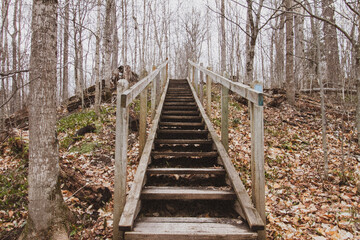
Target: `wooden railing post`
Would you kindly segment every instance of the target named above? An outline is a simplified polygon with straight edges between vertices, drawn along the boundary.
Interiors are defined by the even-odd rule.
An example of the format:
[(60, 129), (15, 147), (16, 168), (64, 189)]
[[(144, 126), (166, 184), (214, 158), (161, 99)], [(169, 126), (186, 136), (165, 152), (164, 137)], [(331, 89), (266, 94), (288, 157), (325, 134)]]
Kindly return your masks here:
[(127, 79), (121, 79), (118, 83), (117, 89), (116, 128), (115, 156), (114, 185), (114, 198), (113, 229), (113, 233), (114, 239), (120, 239), (120, 234), (118, 224), (125, 204), (126, 198), (126, 180), (127, 157), (128, 135), (128, 127), (129, 111), (128, 107), (122, 107), (121, 100), (121, 94), (127, 89), (129, 85)]
[[(162, 86), (162, 92), (166, 84), (168, 77), (168, 63), (167, 63), (165, 68), (163, 70), (163, 77), (162, 75), (163, 79)], [(169, 58), (166, 58), (166, 62), (168, 59)]]
[(199, 72), (197, 68), (195, 68), (195, 76), (194, 74), (195, 78), (194, 77), (195, 81), (194, 79), (195, 87), (195, 88), (197, 96), (199, 96)]
[(192, 69), (192, 81), (194, 88), (195, 86), (195, 66), (193, 66)]
[[(249, 105), (251, 125), (251, 166), (252, 188), (252, 198), (253, 202), (263, 221), (266, 223), (265, 206), (265, 181), (264, 158), (264, 136), (263, 113), (263, 106), (259, 106), (254, 103), (250, 102)], [(263, 231), (258, 231), (258, 239), (265, 240), (266, 238), (266, 230), (261, 230)], [(255, 87), (256, 90), (260, 91), (261, 89)]]
[[(155, 115), (156, 105), (156, 82), (155, 78), (152, 82), (151, 97), (151, 119), (153, 119)], [(152, 68), (153, 72), (156, 68), (154, 65)]]
[[(222, 85), (221, 88), (221, 140), (223, 144), (225, 149), (228, 150), (229, 146), (228, 126), (228, 114), (229, 116), (228, 110), (229, 90), (228, 88)], [(226, 74), (224, 71), (224, 76), (226, 76)]]
[[(211, 89), (212, 81), (209, 75), (206, 75), (206, 84), (207, 100), (206, 111), (208, 115), (209, 118), (211, 118)], [(211, 67), (207, 67), (207, 69), (211, 71), (212, 69)]]
[[(165, 70), (165, 76), (163, 89), (165, 87), (168, 77), (169, 64), (167, 62)], [(166, 61), (168, 61), (168, 58), (166, 58)]]
[(146, 127), (147, 109), (147, 96), (148, 88), (146, 88), (141, 92), (140, 97), (140, 114), (139, 133), (139, 155), (141, 155), (143, 151), (145, 145), (146, 139)]
[[(199, 98), (202, 104), (204, 104), (203, 101), (203, 73), (202, 71), (198, 71), (200, 72), (199, 83)], [(200, 63), (200, 66), (203, 67), (203, 63)]]
[(156, 102), (155, 109), (158, 104), (160, 100), (161, 94), (161, 80), (160, 71), (155, 78), (154, 81), (156, 81)]

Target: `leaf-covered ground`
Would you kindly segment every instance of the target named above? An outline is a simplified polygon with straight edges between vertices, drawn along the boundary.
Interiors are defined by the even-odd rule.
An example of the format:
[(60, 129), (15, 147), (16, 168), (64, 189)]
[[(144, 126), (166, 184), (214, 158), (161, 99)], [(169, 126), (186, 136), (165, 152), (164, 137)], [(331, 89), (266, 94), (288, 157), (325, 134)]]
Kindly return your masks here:
[[(264, 115), (265, 135), (266, 203), (268, 239), (360, 239), (360, 151), (355, 141), (354, 118), (353, 109), (332, 103), (328, 98), (328, 126), (329, 176), (327, 180), (323, 180), (323, 158), (319, 102), (315, 97), (299, 96), (296, 108), (283, 103), (276, 107), (265, 107)], [(87, 110), (73, 118), (69, 116), (59, 122), (58, 131), (60, 146), (60, 163), (62, 168), (70, 166), (83, 174), (88, 184), (93, 184), (107, 187), (113, 192), (115, 125), (115, 108), (110, 105), (103, 105), (101, 119), (95, 119), (91, 110)], [(26, 145), (21, 149), (15, 149), (8, 141), (0, 146), (0, 207), (0, 239), (15, 239), (26, 222), (27, 215), (26, 184)], [(99, 209), (94, 209), (92, 205), (77, 199), (77, 193), (63, 189), (64, 199), (78, 219), (71, 233), (71, 239), (112, 239), (112, 218), (113, 204), (112, 199)], [(251, 188), (250, 165), (250, 131), (247, 106), (239, 103), (231, 95), (229, 111), (230, 112), (229, 127), (230, 148), (229, 153), (249, 192)], [(131, 132), (129, 138), (128, 186), (130, 187), (138, 162), (138, 142), (136, 133)], [(220, 95), (214, 86), (212, 120), (218, 132), (221, 120), (219, 103)], [(96, 133), (88, 133), (79, 141), (72, 143), (74, 133), (81, 127), (89, 123), (95, 123)], [(17, 138), (28, 143), (28, 132), (14, 129)], [(346, 112), (343, 122), (341, 118), (344, 108)], [(265, 102), (270, 102), (273, 98), (267, 98)]]
[[(334, 104), (328, 97), (327, 130), (329, 169), (329, 176), (327, 180), (323, 180), (323, 159), (320, 106), (319, 102), (316, 97), (300, 96), (295, 108), (283, 102), (278, 108), (264, 107), (266, 198), (267, 232), (269, 239), (360, 239), (360, 151), (355, 140), (354, 113), (353, 109), (344, 109), (344, 105)], [(250, 167), (251, 155), (251, 143), (250, 124), (247, 106), (239, 103), (230, 95), (229, 114), (229, 132), (230, 148), (229, 153), (245, 184), (250, 193), (251, 185)], [(212, 120), (220, 137), (221, 114), (219, 101), (220, 91), (213, 95), (212, 109), (216, 109), (212, 114)], [(341, 120), (342, 110), (346, 111), (344, 115), (344, 121)], [(270, 102), (273, 98), (265, 98), (266, 102)]]

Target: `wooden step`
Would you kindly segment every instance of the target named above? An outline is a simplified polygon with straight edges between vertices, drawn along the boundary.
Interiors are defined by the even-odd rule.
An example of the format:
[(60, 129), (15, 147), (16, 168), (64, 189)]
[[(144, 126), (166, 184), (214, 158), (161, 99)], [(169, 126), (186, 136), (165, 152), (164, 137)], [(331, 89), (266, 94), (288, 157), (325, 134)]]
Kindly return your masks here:
[(164, 102), (180, 102), (182, 103), (195, 102), (193, 99), (189, 99), (177, 98), (168, 98), (164, 100), (166, 101)]
[(198, 110), (197, 106), (164, 106), (163, 109), (163, 111), (178, 110), (190, 111), (194, 111)]
[(167, 93), (167, 97), (186, 97), (193, 98), (193, 95), (190, 93), (181, 93), (183, 94), (175, 93)]
[(164, 126), (181, 127), (203, 127), (204, 125), (203, 123), (191, 122), (159, 122), (160, 126)]
[(164, 174), (162, 175), (171, 174), (210, 174), (219, 175), (223, 175), (227, 172), (222, 168), (148, 168), (147, 170), (147, 174)]
[(195, 102), (164, 102), (164, 106), (196, 106)]
[(163, 158), (170, 157), (217, 157), (218, 155), (219, 154), (215, 151), (209, 152), (166, 152), (152, 151), (151, 155), (154, 157), (159, 157)]
[(203, 188), (177, 187), (153, 187), (149, 186), (144, 188), (141, 193), (141, 199), (156, 200), (235, 200), (236, 196), (234, 192), (230, 190), (226, 190)]
[(163, 115), (162, 114), (161, 119), (170, 119), (175, 120), (173, 119), (180, 120), (199, 120), (203, 119), (199, 116), (192, 116), (176, 115)]
[(208, 132), (208, 130), (184, 130), (168, 129), (160, 129), (156, 132), (158, 133), (167, 134), (207, 134)]
[(190, 99), (194, 100), (194, 98), (191, 94), (191, 96), (181, 96), (177, 95), (173, 94), (175, 95), (169, 95), (171, 96), (167, 95), (165, 99), (165, 100), (171, 98), (175, 98), (186, 99)]
[(145, 217), (143, 218), (139, 218), (135, 223), (133, 231), (125, 232), (125, 240), (141, 240), (145, 239), (150, 240), (167, 240), (171, 239), (182, 240), (228, 240), (257, 239), (258, 233), (250, 231), (246, 223), (238, 219), (220, 218), (206, 218), (184, 217)]
[(195, 111), (191, 110), (189, 111), (163, 111), (162, 114), (165, 115), (197, 115), (197, 116), (199, 115), (199, 111)]
[(204, 139), (155, 139), (155, 143), (162, 144), (211, 144), (213, 143), (212, 140)]

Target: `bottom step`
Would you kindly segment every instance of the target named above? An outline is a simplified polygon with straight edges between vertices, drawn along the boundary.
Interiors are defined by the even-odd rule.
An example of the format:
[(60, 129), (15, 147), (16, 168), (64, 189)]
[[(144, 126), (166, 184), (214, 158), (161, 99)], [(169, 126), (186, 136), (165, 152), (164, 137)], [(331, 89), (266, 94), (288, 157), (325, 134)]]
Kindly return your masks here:
[(139, 218), (135, 223), (133, 231), (125, 232), (125, 240), (141, 240), (145, 239), (150, 240), (169, 240), (167, 239), (178, 240), (212, 240), (225, 239), (229, 240), (242, 239), (257, 239), (257, 233), (251, 231), (246, 223), (238, 219), (220, 218), (199, 218), (185, 217), (181, 218), (161, 217), (146, 217), (142, 218)]

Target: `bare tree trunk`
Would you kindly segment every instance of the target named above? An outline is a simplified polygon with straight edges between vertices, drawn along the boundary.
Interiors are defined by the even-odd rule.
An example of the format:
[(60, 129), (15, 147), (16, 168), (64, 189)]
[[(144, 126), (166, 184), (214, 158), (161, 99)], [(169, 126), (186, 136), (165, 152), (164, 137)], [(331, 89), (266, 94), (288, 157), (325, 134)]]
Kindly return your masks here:
[(326, 65), (324, 63), (320, 62), (320, 66), (318, 66), (319, 70), (319, 74), (318, 74), (320, 86), (321, 107), (322, 129), (322, 143), (324, 158), (324, 178), (327, 179), (328, 177), (328, 163), (327, 144), (326, 124), (326, 115), (325, 102), (324, 87), (323, 83), (325, 72), (324, 66), (322, 65)]
[[(16, 71), (18, 67), (17, 60), (17, 35), (18, 33), (16, 19), (17, 21), (18, 6), (18, 2), (19, 1), (15, 0), (14, 4), (13, 23), (13, 33), (11, 34), (12, 42), (12, 67), (13, 71)], [(19, 110), (20, 105), (19, 100), (20, 102), (20, 91), (18, 91), (20, 86), (18, 80), (18, 74), (14, 74), (12, 78), (12, 91), (14, 95), (13, 101), (13, 104), (11, 104), (12, 110), (12, 112)]]
[(293, 36), (294, 38), (293, 29), (293, 13), (292, 15), (293, 1), (291, 0), (286, 0), (286, 8), (287, 12), (285, 13), (286, 15), (286, 85), (287, 83), (286, 90), (286, 96), (288, 101), (291, 105), (295, 105), (295, 86), (294, 79), (293, 50), (294, 49), (293, 42)]
[(137, 54), (138, 48), (141, 54), (141, 52), (140, 45), (138, 41), (139, 31), (139, 25), (137, 21), (137, 10), (135, 13), (135, 1), (133, 1), (132, 4), (132, 17), (134, 21), (135, 29), (135, 40), (134, 38), (135, 45), (133, 61), (133, 65), (134, 71), (138, 70), (137, 61)]
[(253, 78), (254, 66), (253, 68), (255, 53), (255, 48), (258, 35), (259, 31), (259, 26), (260, 18), (264, 0), (260, 0), (258, 4), (258, 8), (256, 12), (255, 18), (254, 20), (253, 16), (253, 12), (255, 12), (253, 8), (253, 4), (252, 0), (247, 0), (247, 34), (249, 38), (249, 41), (246, 46), (246, 54), (247, 52), (246, 59), (246, 84), (250, 84), (254, 79)]
[(122, 0), (122, 10), (123, 28), (123, 38), (122, 51), (122, 55), (123, 65), (125, 66), (127, 63), (127, 30), (128, 32), (127, 25), (127, 2), (126, 0)]
[[(6, 1), (2, 1), (1, 10), (1, 26), (2, 28), (0, 32), (0, 52), (3, 54), (0, 54), (0, 59), (1, 67), (0, 71), (2, 72), (6, 72), (6, 61), (8, 60), (7, 53), (7, 39), (6, 35), (7, 31), (7, 21), (8, 17), (7, 16), (8, 2), (5, 0)], [(7, 97), (7, 90), (4, 78), (1, 82), (1, 93), (0, 97), (2, 98), (1, 102), (3, 103), (6, 101)], [(7, 113), (6, 109), (6, 105), (1, 108), (1, 115), (2, 125), (4, 125), (5, 117)]]
[[(330, 84), (332, 85), (339, 86), (341, 77), (340, 62), (339, 51), (337, 33), (336, 28), (325, 22), (324, 21), (323, 28), (325, 45), (324, 43), (325, 52), (327, 67), (327, 78)], [(322, 0), (323, 17), (331, 22), (335, 23), (335, 19), (334, 14), (335, 11), (334, 6), (334, 0)]]
[(20, 239), (68, 239), (67, 229), (69, 229), (68, 220), (70, 213), (63, 199), (60, 187), (59, 176), (59, 162), (58, 141), (55, 134), (57, 117), (56, 106), (56, 100), (57, 78), (56, 70), (57, 62), (57, 51), (53, 50), (57, 48), (57, 1), (49, 0), (34, 0), (32, 10), (32, 36), (31, 40), (30, 75), (29, 135), (30, 140), (29, 147), (29, 173), (28, 178), (29, 188), (28, 192), (29, 206), (29, 219)]
[(144, 0), (143, 3), (143, 20), (142, 37), (142, 50), (140, 59), (141, 65), (140, 70), (141, 68), (141, 72), (145, 71), (146, 66), (145, 63), (145, 55), (146, 37), (146, 0)]
[[(359, 43), (356, 47), (356, 81), (357, 93), (356, 112), (356, 124), (358, 141), (358, 145), (360, 145), (360, 47)], [(359, 37), (360, 39), (360, 36)]]
[(112, 24), (113, 34), (113, 38), (112, 49), (113, 47), (112, 54), (112, 69), (116, 69), (118, 66), (118, 52), (119, 46), (118, 48), (119, 43), (117, 23), (117, 12), (116, 3), (115, 1), (112, 10)]
[(78, 76), (80, 91), (82, 103), (82, 107), (84, 108), (84, 91), (86, 84), (84, 78), (83, 58), (83, 49), (82, 34), (82, 30), (80, 30), (79, 34), (78, 53), (78, 58), (77, 56), (78, 62), (78, 73), (77, 71)]
[(278, 29), (276, 34), (275, 47), (275, 53), (276, 51), (275, 60), (275, 78), (277, 79), (277, 83), (276, 86), (278, 87), (282, 87), (284, 83), (284, 61), (285, 57), (284, 56), (284, 45), (285, 47), (284, 40), (285, 33), (284, 32), (285, 18), (284, 14), (282, 14), (279, 19)]
[[(22, 28), (21, 24), (22, 14), (22, 0), (18, 0), (18, 23), (18, 31), (17, 50), (18, 68), (21, 69), (22, 69), (21, 59), (22, 55), (21, 50), (21, 40)], [(19, 100), (19, 107), (22, 108), (25, 106), (25, 94), (24, 79), (22, 74), (19, 74), (18, 77), (18, 81), (20, 86), (23, 86), (19, 92), (20, 97)]]
[(105, 53), (105, 62), (104, 66), (105, 74), (105, 91), (108, 95), (110, 92), (110, 82), (112, 71), (111, 66), (112, 68), (111, 61), (111, 52), (112, 46), (111, 48), (112, 43), (111, 36), (112, 36), (111, 21), (112, 9), (114, 4), (114, 0), (106, 0), (106, 10), (105, 17), (104, 36), (103, 41)]
[(64, 43), (63, 50), (63, 68), (62, 95), (62, 100), (64, 101), (68, 99), (69, 97), (68, 87), (69, 81), (69, 69), (68, 65), (69, 57), (68, 58), (69, 52), (69, 8), (70, 4), (69, 0), (65, 0), (65, 7), (64, 12), (65, 10), (64, 17), (64, 34), (63, 39)]
[(304, 64), (305, 55), (304, 36), (304, 25), (303, 8), (298, 7), (295, 11), (299, 14), (295, 14), (294, 18), (295, 32), (295, 78), (294, 80), (296, 84), (296, 90), (300, 89), (298, 88), (303, 88), (304, 74), (305, 67)]
[(225, 70), (226, 72), (226, 45), (225, 20), (225, 0), (221, 0), (221, 74), (222, 76)]
[(100, 89), (100, 50), (101, 30), (101, 0), (97, 0), (97, 21), (96, 40), (95, 60), (95, 71), (94, 71), (96, 76), (95, 91), (95, 104), (94, 106), (96, 114), (99, 115), (100, 109), (101, 98)]

